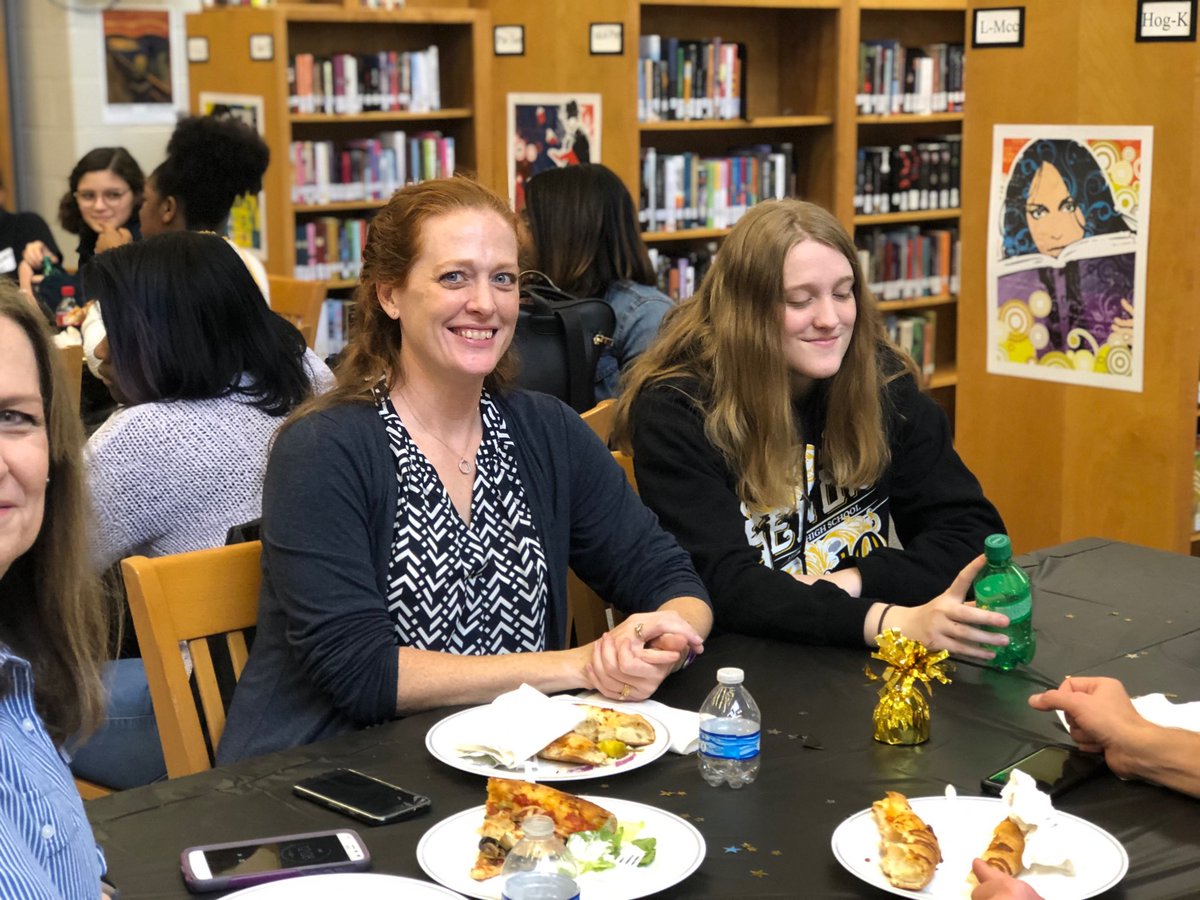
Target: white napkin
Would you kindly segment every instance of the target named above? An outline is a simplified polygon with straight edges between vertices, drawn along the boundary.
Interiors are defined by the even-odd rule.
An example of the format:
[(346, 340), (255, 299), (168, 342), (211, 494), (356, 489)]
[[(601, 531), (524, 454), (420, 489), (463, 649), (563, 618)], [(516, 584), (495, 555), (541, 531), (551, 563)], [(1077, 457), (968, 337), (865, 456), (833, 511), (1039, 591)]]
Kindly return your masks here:
[[(1151, 723), (1165, 727), (1172, 727), (1200, 733), (1200, 701), (1185, 703), (1172, 703), (1162, 692), (1134, 698), (1131, 701), (1136, 711)], [(1065, 712), (1057, 710), (1058, 717), (1064, 729), (1068, 728)]]
[(502, 765), (510, 768), (531, 757), (548, 744), (574, 728), (585, 718), (578, 708), (555, 702), (530, 685), (522, 684), (518, 689), (500, 695), (490, 704), (468, 718), (469, 727), (455, 741), (455, 749), (462, 754), (483, 753), (491, 755)]
[(653, 700), (630, 702), (613, 701), (597, 691), (589, 694), (562, 698), (637, 713), (642, 713), (651, 716), (666, 726), (669, 733), (669, 749), (676, 754), (684, 755), (694, 752), (698, 749), (699, 733), (699, 716), (697, 712), (674, 708)]

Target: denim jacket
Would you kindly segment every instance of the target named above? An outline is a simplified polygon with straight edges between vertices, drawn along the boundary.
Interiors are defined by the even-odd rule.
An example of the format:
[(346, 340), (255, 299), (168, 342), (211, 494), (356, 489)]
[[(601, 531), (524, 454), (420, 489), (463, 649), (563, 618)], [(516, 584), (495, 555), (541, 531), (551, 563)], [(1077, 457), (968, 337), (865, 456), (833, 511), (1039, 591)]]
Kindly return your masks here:
[(632, 360), (645, 351), (656, 335), (662, 318), (672, 305), (670, 299), (656, 288), (628, 281), (619, 281), (611, 284), (604, 298), (615, 311), (616, 325), (613, 344), (606, 347), (597, 364), (595, 382), (596, 402), (619, 395), (619, 374)]

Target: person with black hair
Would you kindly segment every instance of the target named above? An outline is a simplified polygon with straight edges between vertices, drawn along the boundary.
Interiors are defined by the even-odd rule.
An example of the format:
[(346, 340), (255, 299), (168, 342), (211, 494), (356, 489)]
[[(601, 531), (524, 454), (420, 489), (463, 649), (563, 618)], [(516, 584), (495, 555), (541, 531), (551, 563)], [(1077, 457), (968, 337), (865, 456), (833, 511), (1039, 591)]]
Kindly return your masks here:
[(15, 283), (18, 278), (17, 270), (25, 247), (29, 244), (39, 240), (55, 258), (61, 258), (61, 253), (49, 226), (41, 216), (32, 212), (10, 212), (6, 207), (6, 191), (4, 183), (0, 179), (0, 274)]
[(620, 373), (650, 345), (673, 302), (656, 287), (656, 274), (640, 234), (635, 203), (621, 179), (607, 167), (597, 163), (546, 170), (531, 178), (525, 190), (524, 219), (532, 246), (527, 248), (528, 267), (542, 272), (563, 291), (578, 297), (602, 298), (614, 309), (616, 325), (612, 343), (604, 348), (595, 372), (595, 396), (597, 401), (618, 396)]
[[(92, 543), (95, 568), (102, 571), (129, 555), (159, 556), (223, 545), (228, 527), (259, 517), (268, 450), (276, 428), (297, 405), (332, 382), (330, 371), (308, 352), (298, 331), (264, 304), (250, 274), (230, 245), (218, 235), (185, 231), (158, 235), (100, 255), (82, 272), (87, 295), (99, 299), (109, 336), (100, 351), (115, 390), (126, 403), (88, 440), (87, 477), (97, 521)], [(122, 659), (106, 677), (112, 693), (109, 723), (77, 754), (73, 764), (76, 775), (114, 787), (129, 787), (161, 777), (165, 770), (140, 659)]]
[[(147, 180), (140, 219), (142, 233), (147, 237), (167, 231), (182, 230), (224, 232), (233, 204), (239, 196), (260, 191), (270, 157), (269, 147), (252, 128), (234, 117), (192, 116), (179, 121), (168, 144), (166, 160), (153, 171)], [(259, 259), (231, 242), (248, 268), (269, 304), (266, 273)]]

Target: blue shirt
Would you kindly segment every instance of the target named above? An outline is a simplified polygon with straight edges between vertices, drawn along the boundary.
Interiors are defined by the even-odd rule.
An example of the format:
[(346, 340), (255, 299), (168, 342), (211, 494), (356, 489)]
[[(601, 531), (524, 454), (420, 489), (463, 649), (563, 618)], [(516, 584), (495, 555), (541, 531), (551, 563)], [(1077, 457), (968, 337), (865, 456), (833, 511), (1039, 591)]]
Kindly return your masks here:
[(0, 700), (0, 895), (4, 900), (98, 898), (104, 868), (103, 856), (96, 845), (64, 755), (54, 745), (34, 705), (31, 665), (0, 643), (0, 669), (8, 691)]
[(670, 299), (656, 288), (629, 281), (620, 281), (610, 284), (604, 298), (614, 310), (616, 325), (612, 344), (606, 347), (597, 364), (595, 380), (595, 397), (597, 402), (618, 396), (620, 372), (635, 358), (646, 350), (658, 332), (662, 318), (673, 305)]

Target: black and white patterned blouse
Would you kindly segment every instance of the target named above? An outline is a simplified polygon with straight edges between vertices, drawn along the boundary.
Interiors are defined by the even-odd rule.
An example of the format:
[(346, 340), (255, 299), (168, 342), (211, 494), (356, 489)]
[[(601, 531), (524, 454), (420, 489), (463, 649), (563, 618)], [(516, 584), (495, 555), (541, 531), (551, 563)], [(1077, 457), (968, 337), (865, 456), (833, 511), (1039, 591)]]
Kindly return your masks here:
[(513, 444), (504, 419), (486, 391), (481, 396), (482, 431), (472, 491), (470, 526), (463, 521), (431, 463), (414, 443), (383, 386), (375, 388), (376, 400), (397, 465), (398, 493), (397, 517), (388, 572), (388, 608), (401, 646), (470, 655), (544, 650), (548, 592), (546, 559), (518, 473)]

